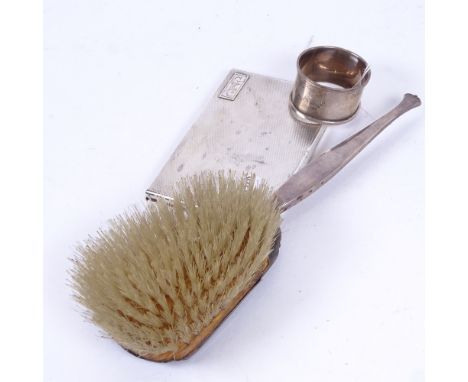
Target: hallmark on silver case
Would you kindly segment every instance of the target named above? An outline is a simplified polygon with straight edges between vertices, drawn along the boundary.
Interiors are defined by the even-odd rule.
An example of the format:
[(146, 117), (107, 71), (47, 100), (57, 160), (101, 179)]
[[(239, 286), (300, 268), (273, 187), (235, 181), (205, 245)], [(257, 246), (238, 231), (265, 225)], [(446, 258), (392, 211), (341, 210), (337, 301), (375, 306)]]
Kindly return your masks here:
[(232, 101), (234, 101), (237, 96), (249, 78), (249, 75), (235, 71), (227, 83), (218, 96), (220, 98)]

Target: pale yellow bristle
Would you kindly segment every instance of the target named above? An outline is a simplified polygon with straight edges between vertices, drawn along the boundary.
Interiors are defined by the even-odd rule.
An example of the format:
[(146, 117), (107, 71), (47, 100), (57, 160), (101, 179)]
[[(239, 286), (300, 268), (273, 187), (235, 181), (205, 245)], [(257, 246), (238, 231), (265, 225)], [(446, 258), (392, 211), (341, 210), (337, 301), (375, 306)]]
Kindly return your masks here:
[(99, 232), (79, 248), (71, 273), (75, 297), (86, 309), (87, 316), (110, 336), (127, 349), (141, 355), (176, 351), (180, 344), (187, 344), (231, 301), (252, 282), (271, 250), (280, 225), (280, 216), (273, 194), (266, 184), (255, 185), (255, 180), (244, 176), (239, 179), (231, 175), (205, 173), (180, 182), (176, 188), (173, 205), (169, 206), (164, 203), (152, 204), (143, 209), (134, 209), (114, 219), (106, 230)]

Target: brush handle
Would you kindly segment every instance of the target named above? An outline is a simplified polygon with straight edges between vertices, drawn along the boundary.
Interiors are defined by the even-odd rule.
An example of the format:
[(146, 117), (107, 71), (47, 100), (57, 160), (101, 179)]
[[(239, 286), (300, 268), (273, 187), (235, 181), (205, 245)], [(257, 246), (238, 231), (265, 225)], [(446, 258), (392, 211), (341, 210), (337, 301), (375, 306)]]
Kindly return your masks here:
[(386, 114), (369, 125), (331, 149), (323, 153), (288, 179), (276, 192), (281, 211), (284, 211), (295, 205), (318, 189), (336, 174), (359, 153), (381, 132), (396, 119), (408, 111), (422, 104), (418, 96), (410, 94), (405, 94), (402, 101), (394, 108)]

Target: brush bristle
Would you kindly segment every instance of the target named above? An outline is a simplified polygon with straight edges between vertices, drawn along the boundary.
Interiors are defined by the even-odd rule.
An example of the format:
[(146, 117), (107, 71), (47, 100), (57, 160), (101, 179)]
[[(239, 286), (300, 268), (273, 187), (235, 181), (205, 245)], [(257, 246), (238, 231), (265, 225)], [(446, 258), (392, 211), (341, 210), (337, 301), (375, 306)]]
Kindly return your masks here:
[(135, 209), (114, 219), (106, 230), (100, 231), (79, 248), (71, 273), (75, 298), (86, 308), (86, 316), (125, 348), (139, 355), (175, 352), (182, 344), (187, 344), (205, 328), (219, 312), (252, 282), (271, 250), (280, 225), (280, 215), (272, 192), (264, 182), (255, 186), (255, 179), (244, 176), (240, 179), (231, 175), (205, 173), (177, 183), (172, 207), (162, 203), (152, 204), (143, 209)]

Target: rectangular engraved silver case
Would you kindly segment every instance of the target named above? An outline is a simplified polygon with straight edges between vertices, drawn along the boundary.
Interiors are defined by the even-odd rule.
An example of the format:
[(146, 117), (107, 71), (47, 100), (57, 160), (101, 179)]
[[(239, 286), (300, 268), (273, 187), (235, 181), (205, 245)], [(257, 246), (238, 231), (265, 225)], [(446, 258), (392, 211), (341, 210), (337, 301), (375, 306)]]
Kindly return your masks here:
[(213, 96), (206, 108), (189, 130), (166, 164), (146, 192), (147, 199), (155, 201), (159, 199), (172, 200), (172, 188), (178, 179), (204, 171), (233, 170), (237, 173), (254, 172), (259, 179), (265, 179), (275, 189), (282, 185), (286, 180), (310, 160), (325, 128), (321, 125), (307, 125), (293, 119), (289, 112), (288, 104), (293, 82), (238, 70), (231, 70)]

